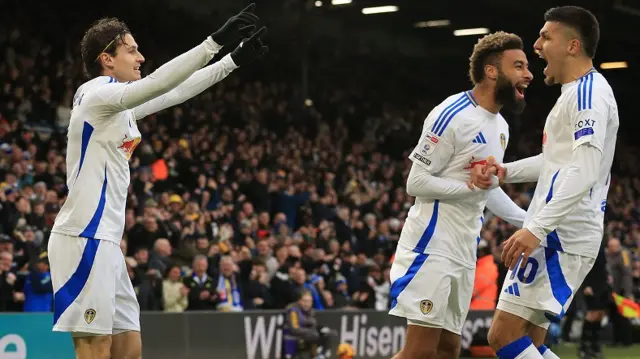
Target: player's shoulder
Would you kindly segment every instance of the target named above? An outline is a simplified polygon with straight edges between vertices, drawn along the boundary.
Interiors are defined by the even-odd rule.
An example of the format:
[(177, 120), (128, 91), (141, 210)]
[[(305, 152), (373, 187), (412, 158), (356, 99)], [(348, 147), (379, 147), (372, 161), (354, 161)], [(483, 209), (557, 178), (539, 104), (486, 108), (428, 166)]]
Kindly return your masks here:
[(469, 114), (469, 109), (473, 109), (475, 106), (475, 101), (469, 91), (464, 91), (449, 96), (433, 109), (425, 122), (425, 125), (429, 126), (430, 131), (439, 136), (441, 136), (447, 128), (456, 128), (466, 119), (471, 117)]
[(603, 103), (608, 106), (615, 105), (615, 98), (612, 87), (603, 75), (594, 69), (569, 85), (566, 92), (566, 96), (563, 96), (563, 106), (574, 111), (581, 111), (591, 109), (599, 103)]
[(451, 113), (463, 109), (467, 107), (472, 106), (475, 101), (469, 91), (463, 91), (451, 95), (446, 98), (438, 105), (434, 108), (435, 112), (440, 113), (446, 112)]

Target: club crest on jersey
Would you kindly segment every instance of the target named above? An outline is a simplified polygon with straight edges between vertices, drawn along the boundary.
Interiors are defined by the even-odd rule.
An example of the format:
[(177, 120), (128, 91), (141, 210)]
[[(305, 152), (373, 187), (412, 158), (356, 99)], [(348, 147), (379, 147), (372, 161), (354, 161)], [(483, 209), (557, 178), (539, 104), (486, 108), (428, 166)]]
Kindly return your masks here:
[(130, 159), (133, 153), (138, 145), (141, 141), (140, 137), (127, 140), (128, 136), (125, 134), (121, 144), (118, 148), (123, 150), (128, 161)]
[(433, 304), (432, 301), (428, 300), (422, 300), (420, 303), (420, 309), (423, 314), (429, 314), (433, 308)]
[(94, 309), (87, 309), (84, 314), (84, 318), (87, 324), (91, 324), (92, 322), (95, 318), (96, 314), (96, 310)]
[(503, 150), (503, 152), (506, 148), (506, 137), (504, 133), (501, 133), (500, 136), (500, 140), (501, 146)]

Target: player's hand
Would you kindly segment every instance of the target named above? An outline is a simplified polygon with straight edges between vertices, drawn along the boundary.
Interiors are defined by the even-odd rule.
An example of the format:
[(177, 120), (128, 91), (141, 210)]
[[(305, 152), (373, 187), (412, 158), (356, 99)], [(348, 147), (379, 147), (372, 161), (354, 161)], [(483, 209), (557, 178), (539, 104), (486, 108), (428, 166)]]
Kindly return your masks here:
[(259, 19), (253, 12), (255, 9), (255, 3), (252, 3), (239, 13), (229, 18), (224, 25), (211, 35), (212, 39), (218, 44), (224, 46), (238, 39), (247, 37), (256, 29), (255, 24)]
[(493, 183), (492, 176), (496, 175), (496, 168), (492, 166), (482, 165), (476, 165), (471, 168), (471, 177), (467, 184), (470, 189), (481, 188), (479, 189), (487, 190), (492, 187)]
[(245, 38), (230, 55), (232, 59), (237, 66), (243, 66), (260, 57), (268, 52), (268, 47), (263, 44), (261, 38), (266, 33), (267, 29), (266, 27), (262, 27), (248, 38)]
[(592, 288), (588, 286), (589, 287), (585, 287), (583, 292), (585, 296), (586, 295), (589, 296), (593, 296), (594, 293)]
[(486, 162), (486, 165), (476, 165), (471, 168), (471, 178), (467, 183), (468, 187), (474, 190), (474, 186), (481, 189), (486, 190), (495, 188), (499, 186), (503, 183), (506, 171), (500, 164), (496, 163), (494, 156), (489, 156)]
[(516, 231), (505, 243), (501, 258), (504, 264), (512, 271), (519, 263), (521, 268), (524, 268), (528, 262), (528, 259), (533, 250), (539, 246), (540, 240), (532, 234), (527, 228)]

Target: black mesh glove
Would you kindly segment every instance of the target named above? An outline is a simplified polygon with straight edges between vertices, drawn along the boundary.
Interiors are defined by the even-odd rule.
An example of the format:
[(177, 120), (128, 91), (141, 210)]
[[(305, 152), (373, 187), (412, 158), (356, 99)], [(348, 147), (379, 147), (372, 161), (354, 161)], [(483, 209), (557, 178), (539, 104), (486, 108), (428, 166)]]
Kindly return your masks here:
[(266, 33), (267, 29), (266, 27), (262, 27), (261, 29), (254, 33), (250, 37), (243, 40), (230, 55), (232, 59), (237, 66), (245, 65), (262, 56), (268, 51), (268, 47), (263, 44), (261, 37)]
[(255, 8), (255, 3), (252, 3), (239, 13), (229, 18), (224, 25), (211, 35), (212, 39), (218, 44), (224, 46), (240, 38), (243, 38), (250, 35), (255, 29), (255, 24), (259, 19), (253, 12)]

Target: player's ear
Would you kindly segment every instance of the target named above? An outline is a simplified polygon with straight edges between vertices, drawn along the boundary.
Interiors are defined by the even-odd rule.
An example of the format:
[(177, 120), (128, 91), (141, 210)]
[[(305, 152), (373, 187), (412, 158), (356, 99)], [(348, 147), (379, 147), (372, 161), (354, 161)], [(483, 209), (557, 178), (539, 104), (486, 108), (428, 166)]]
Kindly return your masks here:
[(99, 56), (98, 62), (99, 60), (103, 66), (104, 67), (108, 68), (112, 68), (114, 64), (114, 58), (108, 54), (103, 52)]
[(484, 68), (485, 76), (490, 79), (492, 80), (496, 80), (498, 76), (498, 71), (496, 66), (492, 64), (486, 64)]
[(579, 39), (572, 39), (568, 41), (567, 46), (567, 51), (572, 55), (576, 55), (581, 52), (581, 43)]

